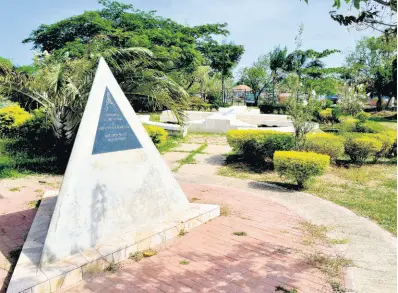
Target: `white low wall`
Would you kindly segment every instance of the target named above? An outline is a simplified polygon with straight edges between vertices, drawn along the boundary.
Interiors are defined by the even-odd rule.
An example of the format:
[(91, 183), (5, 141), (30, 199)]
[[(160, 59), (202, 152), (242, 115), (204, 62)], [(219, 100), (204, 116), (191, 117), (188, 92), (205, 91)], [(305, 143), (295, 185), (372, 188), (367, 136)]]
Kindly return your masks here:
[(169, 135), (173, 136), (177, 136), (182, 135), (184, 138), (187, 134), (187, 127), (176, 124), (172, 124), (159, 122), (148, 121), (143, 123), (146, 125), (151, 125), (160, 127), (168, 131)]
[[(211, 112), (193, 111), (185, 111), (187, 121), (199, 120), (204, 119), (214, 114), (215, 114), (215, 112)], [(160, 121), (163, 122), (177, 122), (177, 120), (174, 114), (170, 110), (162, 111), (162, 112), (160, 116)]]
[[(289, 115), (265, 114), (260, 114), (258, 109), (249, 109), (245, 106), (234, 106), (227, 108), (220, 108), (218, 112), (186, 111), (186, 124), (190, 132), (224, 133), (232, 129), (257, 129), (262, 130), (266, 129), (285, 132), (294, 132), (293, 125), (288, 116)], [(170, 110), (161, 112), (160, 120), (163, 122), (173, 122), (178, 121)], [(168, 125), (176, 126), (176, 125), (164, 123), (151, 122), (152, 125), (157, 125), (163, 127), (165, 130)], [(314, 129), (319, 128), (318, 124), (315, 124)], [(268, 126), (266, 127), (257, 127), (260, 125)]]
[(147, 125), (151, 125), (160, 127), (168, 131), (169, 135), (176, 136), (182, 135), (184, 138), (187, 134), (187, 126), (183, 126), (176, 124), (165, 123), (159, 122), (150, 121), (150, 115), (144, 115), (137, 115), (142, 123)]
[(236, 118), (247, 123), (255, 125), (262, 125), (260, 124), (266, 125), (272, 127), (272, 126), (285, 127), (292, 126), (292, 124), (287, 115), (262, 114), (238, 114), (237, 113)]

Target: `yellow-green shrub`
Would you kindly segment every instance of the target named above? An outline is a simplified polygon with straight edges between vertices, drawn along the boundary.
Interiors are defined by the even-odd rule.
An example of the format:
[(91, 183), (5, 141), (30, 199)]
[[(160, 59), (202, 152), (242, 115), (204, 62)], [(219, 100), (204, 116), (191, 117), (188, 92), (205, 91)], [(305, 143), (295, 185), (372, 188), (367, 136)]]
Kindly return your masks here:
[(361, 112), (356, 115), (356, 119), (358, 119), (361, 123), (365, 122), (369, 119), (371, 115), (370, 114), (363, 111)]
[(308, 184), (310, 179), (316, 176), (323, 175), (330, 163), (330, 158), (328, 155), (324, 155), (311, 152), (283, 151), (277, 151), (274, 155), (274, 165), (275, 169), (279, 175), (293, 180), (298, 183), (299, 188), (301, 188)]
[(359, 136), (351, 136), (346, 139), (344, 144), (345, 152), (350, 158), (353, 163), (357, 163), (362, 164), (371, 156), (376, 157), (379, 152), (382, 151), (383, 143), (379, 141), (379, 139), (373, 135), (366, 134)]
[(294, 138), (292, 134), (280, 132), (273, 131), (253, 130), (231, 130), (227, 132), (227, 141), (234, 151), (241, 154), (245, 157), (249, 159), (268, 158), (272, 158), (275, 151), (282, 150), (291, 150), (294, 146)]
[(167, 139), (168, 135), (168, 132), (162, 128), (157, 126), (149, 125), (144, 125), (144, 127), (155, 145), (158, 146), (159, 146), (165, 143)]
[(4, 137), (11, 137), (16, 136), (18, 132), (18, 128), (26, 122), (32, 117), (30, 113), (26, 111), (18, 105), (10, 105), (10, 106), (0, 109), (0, 135)]
[(344, 154), (344, 139), (340, 136), (332, 134), (326, 133), (318, 133), (314, 134), (307, 134), (306, 139), (305, 151), (311, 151), (316, 153), (328, 155), (334, 161), (339, 157)]
[(356, 130), (357, 125), (359, 121), (360, 120), (350, 117), (343, 117), (345, 118), (340, 118), (340, 126), (339, 124), (340, 131), (345, 132), (355, 132)]
[(385, 129), (386, 128), (382, 125), (376, 122), (370, 121), (367, 121), (363, 122), (358, 122), (356, 126), (356, 132), (365, 133), (380, 133), (384, 131)]
[(322, 122), (328, 123), (332, 123), (334, 119), (333, 120), (332, 108), (328, 108), (319, 112), (319, 116)]
[(374, 134), (374, 137), (382, 143), (382, 147), (380, 151), (378, 151), (375, 155), (375, 160), (376, 160), (382, 157), (386, 157), (392, 153), (393, 151), (392, 149), (396, 143), (397, 137), (397, 132), (394, 130), (386, 130), (382, 132)]

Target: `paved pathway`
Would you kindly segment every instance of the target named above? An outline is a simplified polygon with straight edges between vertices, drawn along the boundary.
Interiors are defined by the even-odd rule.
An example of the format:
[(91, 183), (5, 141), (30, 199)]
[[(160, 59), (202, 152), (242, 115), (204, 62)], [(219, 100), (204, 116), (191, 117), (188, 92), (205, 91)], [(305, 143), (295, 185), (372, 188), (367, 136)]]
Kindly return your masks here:
[[(196, 167), (195, 172), (188, 172), (195, 167), (186, 168), (183, 173), (181, 168), (175, 176), (180, 183), (210, 183), (213, 187), (224, 186), (255, 194), (260, 197), (283, 205), (308, 221), (318, 225), (324, 225), (334, 229), (328, 234), (335, 239), (349, 239), (348, 243), (344, 245), (338, 245), (341, 254), (354, 261), (355, 266), (346, 269), (347, 286), (353, 288), (357, 292), (397, 292), (397, 253), (396, 238), (369, 219), (359, 216), (345, 208), (312, 195), (299, 192), (293, 192), (267, 184), (246, 180), (217, 176), (217, 165), (205, 164), (190, 165)], [(207, 158), (208, 162), (213, 161), (213, 155)]]
[[(202, 153), (195, 156), (196, 164), (182, 165), (175, 175), (188, 196), (202, 202), (216, 202), (228, 206), (233, 214), (227, 217), (220, 217), (161, 248), (157, 256), (137, 262), (126, 261), (116, 273), (103, 273), (86, 279), (68, 292), (275, 292), (275, 286), (280, 285), (286, 288), (299, 288), (298, 292), (330, 292), (331, 288), (323, 274), (307, 265), (302, 256), (316, 249), (302, 245), (302, 231), (297, 229), (297, 224), (304, 219), (318, 225), (333, 227), (331, 237), (341, 239), (349, 239), (349, 243), (337, 246), (339, 253), (354, 261), (355, 266), (346, 270), (347, 285), (353, 285), (356, 292), (396, 292), (396, 238), (369, 220), (358, 216), (344, 208), (309, 194), (288, 191), (262, 183), (218, 176), (217, 171), (225, 158), (221, 155), (229, 151), (224, 137), (196, 137), (189, 143), (182, 146), (176, 151), (164, 154), (165, 161), (173, 168), (179, 165), (178, 161), (184, 158), (191, 151), (207, 141), (209, 145)], [(7, 222), (8, 229), (0, 231), (0, 251), (4, 255), (21, 244), (21, 236), (27, 232), (35, 211), (27, 208), (26, 203), (38, 197), (29, 182), (23, 183), (17, 180), (3, 181), (10, 187), (0, 188), (0, 228)], [(315, 248), (321, 252), (329, 254), (336, 252), (326, 245)], [(14, 185), (29, 188), (30, 192), (8, 190)], [(231, 234), (238, 231), (248, 232), (247, 236), (236, 236)], [(0, 284), (7, 273), (0, 268)], [(50, 184), (40, 184), (44, 189), (51, 188)], [(189, 261), (187, 265), (179, 264), (183, 260)], [(5, 258), (0, 255), (0, 265)]]
[[(283, 206), (241, 191), (198, 184), (182, 184), (185, 193), (196, 202), (208, 202), (221, 204), (230, 209), (232, 215), (219, 217), (193, 230), (186, 235), (178, 238), (162, 247), (156, 256), (136, 262), (131, 260), (123, 262), (121, 268), (114, 273), (102, 273), (94, 275), (72, 288), (68, 292), (227, 292), (253, 292), (272, 293), (278, 285), (287, 289), (296, 288), (300, 293), (325, 292), (333, 292), (323, 273), (306, 263), (306, 256), (313, 252), (314, 247), (302, 244), (302, 231), (298, 228), (302, 219)], [(248, 236), (235, 236), (232, 232), (246, 232)], [(330, 252), (330, 247), (317, 247), (324, 252)]]
[(0, 292), (4, 291), (8, 280), (10, 276), (8, 272), (10, 268), (14, 253), (21, 248), (28, 233), (32, 222), (36, 213), (34, 206), (35, 202), (43, 195), (44, 191), (58, 187), (60, 180), (60, 176), (29, 176), (24, 178), (7, 180), (1, 180), (0, 189)]

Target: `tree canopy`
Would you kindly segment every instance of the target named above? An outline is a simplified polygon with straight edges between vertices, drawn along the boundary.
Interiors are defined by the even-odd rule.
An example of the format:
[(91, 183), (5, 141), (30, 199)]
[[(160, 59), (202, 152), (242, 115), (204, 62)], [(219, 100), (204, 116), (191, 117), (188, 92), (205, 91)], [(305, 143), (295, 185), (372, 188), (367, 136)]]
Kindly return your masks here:
[(27, 43), (32, 43), (34, 49), (56, 55), (62, 55), (67, 52), (71, 58), (80, 57), (84, 54), (84, 47), (96, 36), (102, 36), (109, 39), (111, 47), (123, 48), (134, 47), (142, 47), (150, 49), (157, 59), (165, 61), (163, 70), (183, 69), (189, 72), (193, 72), (197, 66), (204, 62), (203, 55), (198, 49), (199, 46), (212, 41), (212, 36), (217, 35), (225, 36), (229, 33), (225, 23), (207, 24), (192, 27), (176, 23), (175, 21), (155, 15), (154, 11), (149, 12), (141, 11), (130, 5), (108, 0), (99, 1), (105, 7), (97, 11), (87, 11), (82, 14), (65, 19), (49, 25), (43, 24), (31, 32), (30, 36), (22, 42)]
[[(354, 26), (359, 29), (365, 29), (369, 28), (383, 33), (386, 35), (396, 36), (397, 32), (396, 11), (397, 13), (397, 0), (333, 0), (333, 7), (337, 9), (341, 8), (341, 2), (344, 2), (354, 7), (359, 12), (355, 15), (347, 15), (339, 14), (336, 10), (330, 11), (330, 16), (341, 25), (348, 26)], [(303, 0), (307, 3), (308, 3), (308, 0)]]
[(346, 77), (349, 81), (367, 85), (368, 91), (372, 96), (378, 96), (378, 109), (381, 110), (381, 100), (383, 95), (390, 96), (397, 96), (396, 66), (397, 60), (397, 42), (396, 38), (389, 38), (385, 36), (381, 36), (379, 37), (372, 37), (364, 38), (357, 42), (356, 48), (347, 55), (346, 62), (348, 70), (347, 71)]

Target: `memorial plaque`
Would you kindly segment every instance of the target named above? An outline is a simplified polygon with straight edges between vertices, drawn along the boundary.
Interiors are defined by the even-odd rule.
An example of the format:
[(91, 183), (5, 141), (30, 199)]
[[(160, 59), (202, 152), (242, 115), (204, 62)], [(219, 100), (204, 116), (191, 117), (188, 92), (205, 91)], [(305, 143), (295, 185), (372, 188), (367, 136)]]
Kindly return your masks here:
[(92, 154), (96, 154), (120, 151), (141, 148), (142, 147), (136, 136), (120, 109), (107, 86), (104, 95), (94, 144)]

